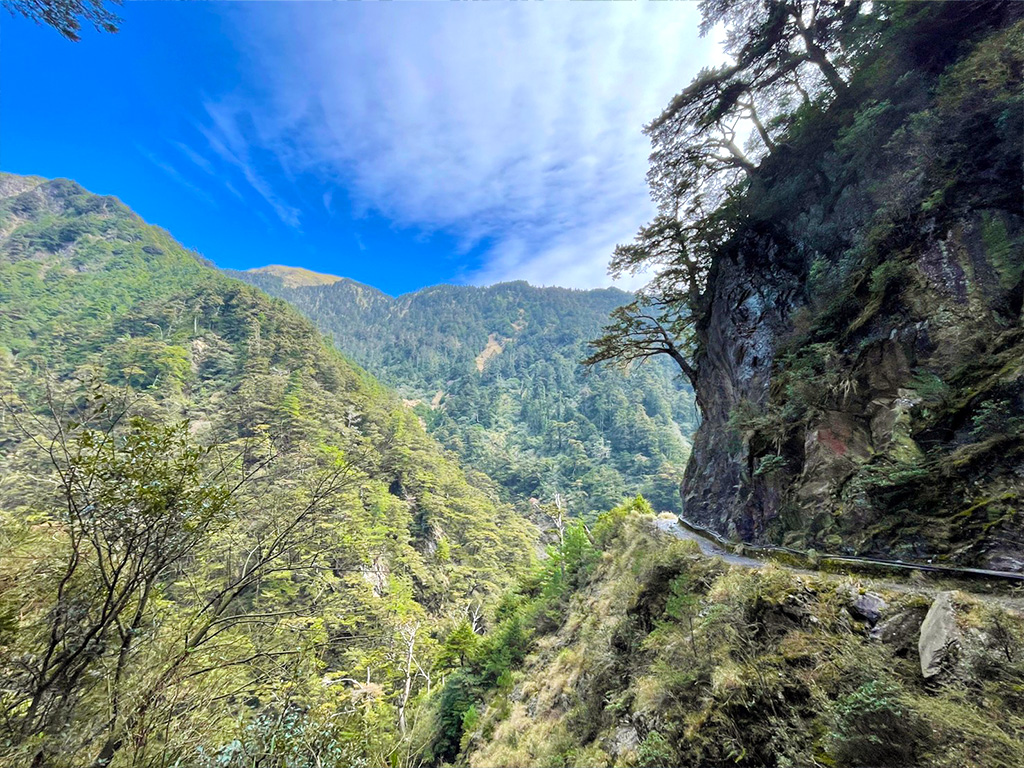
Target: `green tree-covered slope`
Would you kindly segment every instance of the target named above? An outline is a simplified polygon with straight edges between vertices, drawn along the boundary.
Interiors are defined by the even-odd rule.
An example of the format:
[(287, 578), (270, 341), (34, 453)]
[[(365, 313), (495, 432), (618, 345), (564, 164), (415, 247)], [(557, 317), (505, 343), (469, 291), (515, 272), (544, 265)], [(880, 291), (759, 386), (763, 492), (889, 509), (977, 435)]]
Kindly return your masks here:
[(531, 529), (478, 472), (469, 477), (441, 449), (401, 400), (325, 344), (317, 330), (288, 305), (227, 277), (110, 197), (91, 195), (74, 182), (0, 175), (0, 598), (0, 764), (82, 766), (111, 757), (114, 765), (252, 765), (267, 760), (295, 765), (390, 763), (413, 751), (414, 702), (456, 662), (438, 652), (450, 632), (468, 621), (479, 628), (488, 602), (534, 556)]
[(678, 510), (678, 488), (696, 419), (691, 390), (666, 363), (658, 360), (625, 373), (614, 370), (588, 371), (579, 364), (587, 355), (587, 341), (597, 335), (611, 311), (631, 299), (630, 294), (614, 289), (584, 291), (534, 287), (520, 281), (487, 287), (440, 285), (396, 298), (344, 278), (329, 285), (299, 285), (276, 267), (232, 274), (292, 303), (334, 339), (336, 346), (412, 401), (431, 433), (472, 467), (478, 468), (501, 484), (510, 500), (534, 497), (550, 503), (556, 493), (567, 499), (570, 511), (582, 514), (611, 507), (627, 495), (643, 492), (659, 509)]

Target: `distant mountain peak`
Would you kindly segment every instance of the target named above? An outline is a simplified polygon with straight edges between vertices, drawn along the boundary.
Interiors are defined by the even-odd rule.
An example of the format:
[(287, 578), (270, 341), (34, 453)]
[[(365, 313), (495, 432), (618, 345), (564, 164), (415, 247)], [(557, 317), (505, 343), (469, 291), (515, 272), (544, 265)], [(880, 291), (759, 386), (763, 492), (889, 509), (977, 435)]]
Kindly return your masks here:
[(245, 271), (252, 273), (265, 274), (279, 278), (285, 287), (292, 288), (311, 286), (331, 285), (341, 280), (338, 276), (315, 272), (306, 268), (281, 265), (270, 265)]

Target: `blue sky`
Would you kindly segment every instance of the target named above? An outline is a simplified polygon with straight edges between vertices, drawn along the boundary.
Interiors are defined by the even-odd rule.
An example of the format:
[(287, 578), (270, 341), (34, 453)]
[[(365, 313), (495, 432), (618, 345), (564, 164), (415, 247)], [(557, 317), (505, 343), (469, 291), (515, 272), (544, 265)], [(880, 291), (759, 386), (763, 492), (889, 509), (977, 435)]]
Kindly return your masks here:
[(123, 27), (118, 35), (87, 34), (75, 45), (48, 29), (4, 15), (0, 24), (0, 168), (9, 172), (73, 178), (94, 192), (116, 195), (143, 216), (222, 266), (243, 269), (277, 262), (347, 276), (395, 294), (442, 282), (485, 284), (519, 278), (538, 284), (590, 287), (611, 284), (604, 270), (615, 243), (627, 240), (652, 213), (644, 178), (649, 147), (640, 130), (701, 67), (720, 58), (714, 40), (698, 38), (696, 3), (305, 3), (135, 2), (122, 7)]

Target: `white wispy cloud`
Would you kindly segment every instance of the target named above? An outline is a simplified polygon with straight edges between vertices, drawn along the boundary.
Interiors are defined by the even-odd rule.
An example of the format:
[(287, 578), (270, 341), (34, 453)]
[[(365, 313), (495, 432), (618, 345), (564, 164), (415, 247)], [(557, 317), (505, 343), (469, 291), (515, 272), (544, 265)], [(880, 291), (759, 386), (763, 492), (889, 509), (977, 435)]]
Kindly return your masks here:
[(148, 160), (173, 180), (213, 208), (216, 204), (212, 197), (205, 191), (189, 180), (171, 163), (163, 159), (155, 153), (136, 143), (136, 149)]
[[(465, 281), (483, 283), (509, 279), (584, 287), (609, 284), (605, 268), (614, 244), (628, 239), (653, 212), (644, 181), (649, 147), (640, 130), (700, 68), (720, 57), (712, 40), (699, 39), (697, 3), (338, 4), (308, 6), (298, 15), (285, 5), (233, 11), (240, 51), (259, 68), (259, 76), (242, 91), (208, 102), (209, 121), (200, 127), (214, 152), (235, 168), (283, 221), (299, 227), (302, 209), (296, 184), (279, 179), (316, 178), (326, 186), (341, 186), (357, 207), (381, 214), (400, 226), (452, 233), (466, 250), (486, 242), (484, 265), (464, 272)], [(272, 158), (280, 174), (260, 173), (254, 158)]]
[(295, 229), (300, 226), (300, 209), (285, 202), (265, 177), (258, 172), (251, 157), (253, 151), (261, 149), (258, 136), (256, 142), (243, 131), (240, 119), (251, 115), (247, 108), (234, 106), (233, 100), (223, 103), (207, 103), (206, 108), (210, 123), (196, 126), (208, 141), (210, 147), (222, 161), (236, 169), (250, 186), (274, 211), (282, 222)]
[(177, 140), (174, 144), (182, 154), (200, 169), (208, 175), (215, 175), (216, 171), (213, 165), (208, 159), (201, 155), (186, 144)]

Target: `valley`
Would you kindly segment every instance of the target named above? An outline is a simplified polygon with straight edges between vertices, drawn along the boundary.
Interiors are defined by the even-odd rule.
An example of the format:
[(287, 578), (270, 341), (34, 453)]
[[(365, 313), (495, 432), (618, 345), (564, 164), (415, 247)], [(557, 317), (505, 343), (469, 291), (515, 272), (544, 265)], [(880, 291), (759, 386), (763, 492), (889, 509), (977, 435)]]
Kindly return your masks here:
[(580, 291), (507, 283), (484, 288), (448, 285), (432, 287), (396, 298), (346, 279), (307, 275), (284, 266), (228, 273), (288, 301), (306, 315), (349, 357), (402, 394), (427, 426), (427, 430), (467, 466), (475, 467), (500, 484), (504, 497), (529, 515), (528, 498), (550, 505), (557, 494), (572, 514), (591, 517), (640, 492), (660, 510), (680, 511), (679, 487), (698, 418), (692, 390), (668, 361), (656, 359), (628, 371), (583, 368), (589, 341), (599, 335), (611, 311), (633, 297), (615, 289)]

